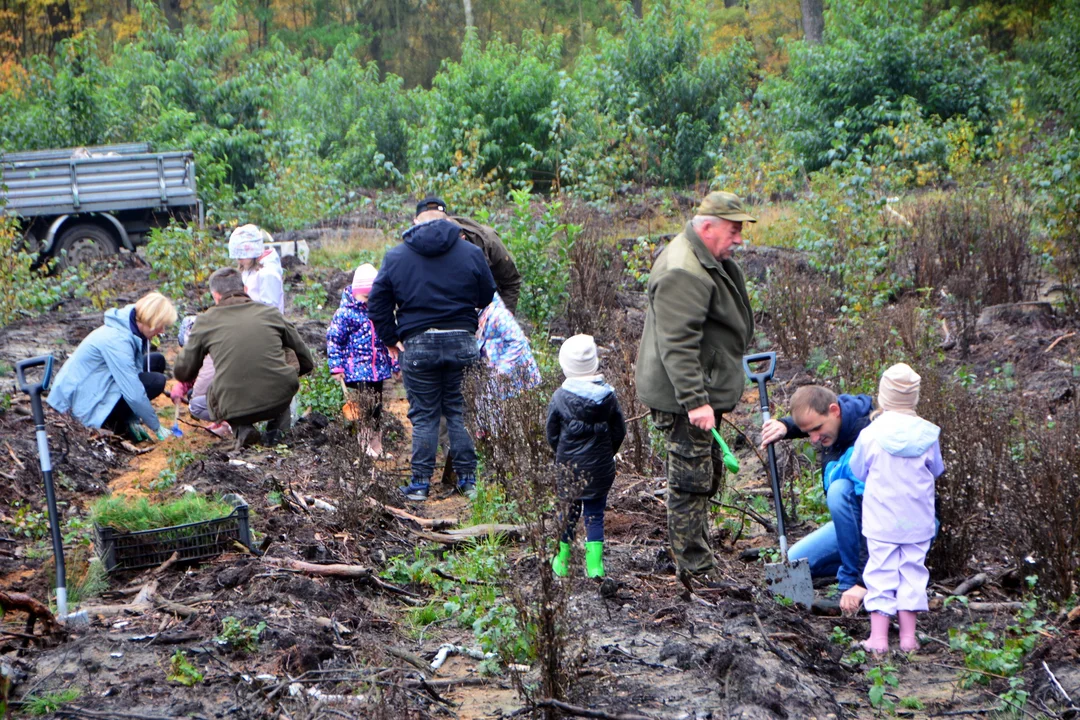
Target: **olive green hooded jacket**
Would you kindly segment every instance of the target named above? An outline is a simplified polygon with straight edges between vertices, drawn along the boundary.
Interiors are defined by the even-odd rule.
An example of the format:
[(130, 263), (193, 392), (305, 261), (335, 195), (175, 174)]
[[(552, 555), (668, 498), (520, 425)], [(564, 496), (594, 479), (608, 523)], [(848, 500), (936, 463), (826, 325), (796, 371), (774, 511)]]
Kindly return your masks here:
[(734, 408), (743, 391), (745, 379), (741, 361), (754, 334), (754, 321), (742, 271), (733, 260), (716, 260), (688, 222), (685, 228), (662, 252), (652, 268), (648, 285), (648, 307), (636, 365), (637, 394), (642, 403), (655, 410), (683, 414), (707, 404), (722, 413)]
[[(306, 375), (314, 368), (313, 359), (306, 345), (291, 322), (287, 321), (277, 309), (253, 301), (244, 293), (223, 297), (218, 303), (200, 315), (182, 351), (174, 363), (174, 377), (181, 382), (195, 381), (206, 355), (213, 357), (215, 375), (207, 396), (211, 419), (221, 420), (252, 415), (280, 407), (289, 403), (299, 388), (298, 375)], [(289, 363), (287, 350), (292, 350), (296, 356), (298, 368)]]

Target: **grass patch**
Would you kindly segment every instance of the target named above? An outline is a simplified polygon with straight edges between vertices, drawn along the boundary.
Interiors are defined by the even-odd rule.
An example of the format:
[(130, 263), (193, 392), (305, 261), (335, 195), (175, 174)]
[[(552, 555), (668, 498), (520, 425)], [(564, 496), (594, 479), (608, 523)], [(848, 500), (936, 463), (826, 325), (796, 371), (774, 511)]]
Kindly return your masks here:
[(125, 497), (108, 497), (100, 499), (91, 507), (90, 516), (95, 525), (128, 532), (161, 528), (222, 518), (230, 514), (234, 508), (227, 503), (192, 494), (187, 494), (181, 498), (165, 504), (152, 503), (144, 497), (133, 500)]
[(51, 692), (40, 695), (28, 695), (22, 702), (22, 708), (24, 712), (32, 716), (43, 716), (57, 711), (64, 705), (75, 701), (83, 694), (80, 688), (70, 688), (61, 691)]
[(394, 244), (382, 231), (373, 229), (356, 229), (345, 237), (324, 239), (319, 247), (312, 250), (309, 259), (309, 266), (314, 267), (331, 267), (346, 271), (355, 270), (360, 264), (369, 263), (379, 267), (386, 252)]

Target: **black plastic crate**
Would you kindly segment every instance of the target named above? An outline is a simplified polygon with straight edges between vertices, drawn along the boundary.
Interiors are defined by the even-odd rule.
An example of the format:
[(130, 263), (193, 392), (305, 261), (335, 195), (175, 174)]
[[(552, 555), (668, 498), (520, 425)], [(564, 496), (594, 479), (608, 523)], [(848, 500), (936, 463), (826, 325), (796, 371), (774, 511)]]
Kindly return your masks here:
[(234, 549), (234, 542), (239, 542), (250, 549), (251, 545), (248, 506), (240, 505), (230, 514), (222, 518), (177, 526), (132, 532), (121, 532), (109, 527), (95, 527), (97, 549), (107, 572), (120, 571), (159, 566), (170, 558), (174, 552), (179, 554), (179, 562), (195, 561), (211, 558)]

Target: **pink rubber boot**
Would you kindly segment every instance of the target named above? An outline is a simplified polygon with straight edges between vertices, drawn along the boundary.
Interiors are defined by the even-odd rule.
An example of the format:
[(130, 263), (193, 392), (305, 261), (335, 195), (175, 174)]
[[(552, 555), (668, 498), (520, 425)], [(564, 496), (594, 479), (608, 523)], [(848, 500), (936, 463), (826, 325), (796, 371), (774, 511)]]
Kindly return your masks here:
[(864, 649), (875, 654), (883, 654), (889, 652), (889, 644), (888, 637), (890, 622), (890, 616), (877, 612), (870, 612), (871, 632), (869, 638), (862, 643)]
[(920, 646), (916, 636), (916, 613), (912, 611), (908, 611), (900, 610), (898, 614), (900, 643), (900, 647), (903, 652), (912, 652), (918, 650)]

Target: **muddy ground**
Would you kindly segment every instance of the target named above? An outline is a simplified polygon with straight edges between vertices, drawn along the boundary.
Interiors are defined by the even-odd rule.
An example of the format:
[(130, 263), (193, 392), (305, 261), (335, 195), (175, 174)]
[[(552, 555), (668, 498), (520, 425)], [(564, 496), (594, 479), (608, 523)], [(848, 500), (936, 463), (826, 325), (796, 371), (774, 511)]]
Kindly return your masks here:
[[(402, 387), (389, 389), (392, 458), (371, 466), (340, 419), (312, 413), (299, 422), (283, 446), (239, 451), (195, 425), (184, 425), (185, 438), (138, 449), (52, 413), (47, 414), (63, 516), (76, 517), (105, 492), (173, 496), (185, 491), (240, 494), (252, 508), (256, 553), (233, 552), (199, 564), (113, 575), (107, 591), (83, 602), (113, 609), (62, 635), (25, 637), (25, 615), (14, 611), (3, 617), (0, 658), (14, 672), (11, 712), (28, 711), (21, 701), (76, 687), (81, 692), (57, 716), (87, 718), (488, 718), (519, 717), (528, 706), (511, 673), (482, 674), (475, 659), (453, 654), (436, 673), (427, 666), (444, 643), (476, 647), (472, 631), (437, 622), (417, 632), (403, 618), (430, 594), (423, 585), (394, 584), (376, 577), (322, 577), (288, 566), (289, 561), (357, 566), (378, 571), (422, 542), (418, 525), (371, 504), (369, 498), (429, 518), (457, 517), (467, 525), (468, 503), (440, 484), (426, 505), (395, 501), (394, 488), (407, 475), (408, 431)], [(870, 665), (840, 662), (849, 650), (831, 639), (837, 626), (858, 639), (868, 632), (867, 617), (844, 618), (783, 606), (765, 592), (755, 550), (776, 545), (758, 522), (746, 521), (737, 536), (718, 526), (713, 541), (727, 586), (688, 594), (675, 577), (666, 552), (662, 470), (648, 473), (620, 472), (609, 500), (605, 565), (614, 582), (602, 587), (582, 577), (572, 577), (565, 615), (577, 662), (567, 701), (612, 717), (624, 714), (654, 718), (847, 718), (876, 716), (868, 698)], [(24, 592), (46, 601), (54, 570), (42, 534), (42, 492), (27, 402), (18, 393), (0, 418), (0, 590)], [(898, 710), (908, 718), (991, 714), (1009, 685), (1004, 678), (967, 688), (962, 654), (948, 650), (948, 629), (982, 621), (998, 632), (1015, 621), (1013, 611), (978, 613), (954, 602), (919, 621), (925, 644), (915, 656), (891, 655), (897, 681), (888, 698), (918, 697), (922, 709)], [(1065, 331), (1029, 318), (1002, 318), (984, 327), (970, 363), (985, 368), (1008, 360), (1037, 380), (1030, 388), (1072, 403), (1077, 342), (1066, 339), (1052, 357), (1045, 348)], [(1028, 716), (1066, 716), (1067, 707), (1042, 662), (1070, 696), (1080, 700), (1079, 634), (1052, 613), (1043, 638), (1027, 661)], [(7, 362), (47, 352), (63, 359), (100, 321), (100, 312), (83, 301), (0, 330), (0, 360)], [(1011, 568), (999, 552), (973, 558), (967, 574), (986, 571), (992, 579), (971, 600), (1016, 601), (1023, 596), (993, 581)], [(255, 654), (243, 655), (215, 641), (227, 616), (266, 625)], [(743, 440), (735, 446), (743, 468), (735, 484), (744, 497), (767, 493), (767, 479), (753, 449)], [(512, 582), (533, 590), (541, 561), (522, 544), (508, 538)], [(170, 488), (157, 493), (149, 487), (166, 466), (168, 447), (182, 447), (199, 456)], [(132, 261), (115, 278), (118, 305), (152, 288), (148, 269)], [(289, 271), (294, 291), (305, 276), (324, 282), (333, 309), (345, 280), (331, 269), (302, 267)], [(170, 659), (181, 649), (204, 678), (192, 688), (170, 679)], [(290, 310), (290, 315), (320, 355), (323, 322)], [(755, 398), (750, 392), (730, 419), (753, 437)], [(775, 387), (781, 399), (800, 380), (801, 368), (782, 364)], [(157, 590), (153, 608), (118, 609), (150, 584)], [(67, 539), (77, 575), (89, 535)], [(962, 577), (933, 577), (936, 604)], [(540, 682), (538, 667), (514, 668), (527, 687)], [(796, 539), (814, 527), (805, 519), (790, 529)], [(771, 262), (768, 253), (747, 259), (749, 264)], [(630, 316), (636, 311), (633, 297), (622, 305)], [(316, 499), (337, 507), (336, 513), (319, 508)]]

